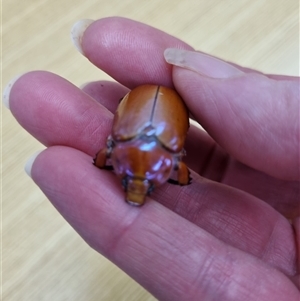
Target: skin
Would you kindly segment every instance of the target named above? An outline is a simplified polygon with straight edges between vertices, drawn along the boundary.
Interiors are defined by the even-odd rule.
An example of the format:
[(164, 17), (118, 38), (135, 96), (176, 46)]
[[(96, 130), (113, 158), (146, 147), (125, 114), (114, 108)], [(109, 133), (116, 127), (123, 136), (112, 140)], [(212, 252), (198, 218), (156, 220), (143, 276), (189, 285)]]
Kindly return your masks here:
[[(299, 120), (297, 120), (299, 88), (297, 79), (291, 77), (266, 75), (237, 66), (245, 73), (237, 78), (217, 80), (200, 75), (195, 72), (166, 64), (162, 52), (169, 47), (192, 49), (187, 44), (162, 32), (140, 23), (120, 18), (106, 18), (93, 23), (84, 34), (82, 41), (83, 52), (90, 61), (116, 79), (119, 83), (100, 81), (86, 85), (82, 91), (57, 75), (41, 71), (31, 72), (21, 77), (12, 88), (10, 98), (10, 108), (17, 121), (30, 133), (48, 147), (35, 159), (30, 175), (57, 209), (90, 246), (115, 263), (160, 300), (299, 300), (299, 234), (300, 230), (299, 203)], [(210, 134), (192, 126), (187, 137), (186, 150), (188, 155), (186, 161), (192, 172), (193, 184), (183, 187), (166, 184), (156, 190), (142, 208), (135, 208), (124, 203), (124, 194), (118, 179), (113, 173), (95, 168), (92, 163), (92, 158), (98, 150), (105, 146), (106, 137), (110, 134), (113, 115), (119, 99), (133, 87), (147, 83), (174, 86), (184, 99), (193, 116)], [(254, 99), (252, 108), (245, 99)], [(249, 114), (238, 114), (245, 108)]]

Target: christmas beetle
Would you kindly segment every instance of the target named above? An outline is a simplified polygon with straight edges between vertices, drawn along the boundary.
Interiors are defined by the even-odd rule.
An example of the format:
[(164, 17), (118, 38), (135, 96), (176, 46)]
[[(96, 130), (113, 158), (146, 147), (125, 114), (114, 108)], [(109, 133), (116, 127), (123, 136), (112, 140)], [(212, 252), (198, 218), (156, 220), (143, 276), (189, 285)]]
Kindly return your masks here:
[(177, 181), (170, 180), (181, 185), (186, 185), (190, 183), (189, 170), (181, 158), (186, 154), (183, 148), (189, 125), (189, 118), (188, 111), (182, 99), (176, 91), (166, 87), (154, 85), (139, 86), (128, 93), (120, 102), (114, 117), (111, 135), (108, 137), (106, 147), (98, 152), (94, 160), (94, 165), (100, 168), (106, 168), (106, 162), (109, 158), (116, 174), (121, 178), (123, 186), (126, 192), (126, 200), (129, 204), (139, 206), (144, 204), (146, 196), (150, 194), (154, 188), (161, 185), (169, 180), (173, 171), (177, 171)]

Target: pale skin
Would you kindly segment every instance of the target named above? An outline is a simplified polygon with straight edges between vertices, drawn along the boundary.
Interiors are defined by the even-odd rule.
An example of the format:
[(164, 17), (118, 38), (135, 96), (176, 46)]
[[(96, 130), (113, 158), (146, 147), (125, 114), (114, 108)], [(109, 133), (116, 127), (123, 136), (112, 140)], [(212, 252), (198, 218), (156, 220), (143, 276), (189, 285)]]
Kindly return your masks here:
[[(163, 54), (166, 48), (193, 49), (187, 44), (162, 32), (142, 24), (119, 18), (107, 18), (93, 23), (82, 36), (82, 47), (84, 54), (91, 62), (114, 78), (117, 82), (100, 81), (88, 84), (81, 90), (55, 74), (39, 71), (24, 74), (13, 86), (9, 100), (11, 112), (20, 124), (37, 139), (46, 145), (47, 149), (38, 155), (32, 166), (31, 176), (57, 209), (90, 246), (116, 264), (160, 300), (291, 300), (299, 300), (299, 235), (300, 229), (299, 204), (299, 78), (266, 75), (234, 65), (235, 69), (225, 70), (221, 80), (205, 75), (203, 70), (172, 66), (165, 61)], [(194, 118), (204, 127), (208, 134), (194, 126), (190, 128), (185, 147), (187, 154), (185, 161), (191, 171), (192, 184), (184, 187), (168, 184), (156, 189), (141, 209), (126, 205), (120, 181), (112, 172), (96, 168), (92, 163), (93, 156), (104, 147), (111, 130), (113, 114), (119, 101), (131, 88), (147, 83), (163, 85), (176, 88), (183, 98)]]

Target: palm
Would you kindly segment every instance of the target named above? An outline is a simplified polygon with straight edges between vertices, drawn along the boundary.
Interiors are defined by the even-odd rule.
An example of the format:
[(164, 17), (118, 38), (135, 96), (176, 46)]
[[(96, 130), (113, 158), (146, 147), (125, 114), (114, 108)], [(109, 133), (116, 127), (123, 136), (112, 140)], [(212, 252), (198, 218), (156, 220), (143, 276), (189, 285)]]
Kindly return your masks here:
[[(202, 298), (224, 300), (296, 300), (299, 293), (293, 282), (296, 276), (297, 253), (293, 228), (283, 214), (295, 219), (299, 192), (299, 183), (291, 176), (286, 177), (289, 181), (272, 176), (272, 167), (266, 166), (260, 170), (269, 171), (270, 176), (253, 168), (256, 164), (247, 150), (237, 154), (239, 161), (233, 159), (238, 142), (233, 137), (223, 138), (217, 125), (211, 124), (201, 114), (193, 102), (189, 107), (196, 118), (202, 121), (210, 131), (215, 141), (203, 131), (193, 125), (189, 131), (186, 148), (188, 154), (186, 161), (192, 171), (193, 183), (185, 188), (167, 184), (156, 190), (143, 208), (132, 208), (125, 203), (120, 183), (113, 173), (99, 170), (92, 165), (92, 157), (105, 143), (106, 138), (110, 133), (113, 114), (119, 99), (129, 90), (123, 86), (110, 82), (98, 82), (87, 85), (82, 91), (55, 75), (43, 72), (33, 72), (22, 77), (12, 89), (10, 104), (13, 113), (22, 126), (49, 148), (37, 157), (32, 170), (32, 177), (66, 219), (91, 246), (113, 261), (159, 298), (166, 300), (198, 300)], [(191, 49), (186, 45), (174, 38), (143, 25), (124, 20), (112, 20), (101, 21), (88, 29), (83, 41), (84, 52), (91, 61), (129, 88), (146, 82), (171, 86), (173, 79), (177, 89), (181, 92), (180, 70), (172, 76), (171, 67), (164, 62), (162, 54), (165, 48), (175, 46)], [(101, 44), (101, 32), (108, 38), (117, 32), (124, 31), (124, 39), (117, 42), (111, 37), (111, 43)], [(126, 44), (129, 35), (135, 35), (136, 45)], [(110, 23), (110, 29), (104, 32), (99, 29), (106, 22)], [(147, 58), (151, 59), (151, 69), (143, 67)], [(153, 47), (144, 49), (146, 44)], [(27, 111), (22, 110), (26, 103)], [(215, 140), (223, 147), (216, 145)]]

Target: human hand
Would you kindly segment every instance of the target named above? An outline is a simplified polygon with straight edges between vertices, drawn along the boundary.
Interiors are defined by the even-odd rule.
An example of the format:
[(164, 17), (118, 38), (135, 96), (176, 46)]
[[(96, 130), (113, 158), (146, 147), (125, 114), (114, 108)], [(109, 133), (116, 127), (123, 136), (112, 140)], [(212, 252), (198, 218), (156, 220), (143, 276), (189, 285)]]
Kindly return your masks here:
[[(299, 300), (299, 234), (300, 230), (299, 203), (299, 78), (265, 75), (197, 53), (167, 50), (165, 54), (168, 62), (182, 67), (173, 67), (165, 61), (163, 54), (166, 48), (193, 50), (190, 46), (162, 32), (139, 23), (120, 18), (108, 18), (92, 23), (82, 36), (80, 47), (87, 58), (122, 84), (100, 81), (86, 85), (82, 91), (57, 75), (38, 71), (25, 74), (15, 82), (6, 98), (13, 114), (21, 125), (48, 148), (28, 163), (27, 171), (57, 209), (89, 245), (115, 263), (160, 300)], [(113, 173), (95, 168), (92, 163), (92, 156), (105, 145), (106, 138), (110, 134), (113, 114), (119, 100), (131, 88), (146, 83), (174, 86), (184, 99), (193, 116), (209, 134), (192, 125), (186, 141), (187, 163), (192, 172), (193, 183), (189, 186), (179, 187), (168, 184), (156, 189), (142, 208), (134, 208), (125, 203), (120, 181)], [(292, 226), (284, 215), (293, 220)]]

